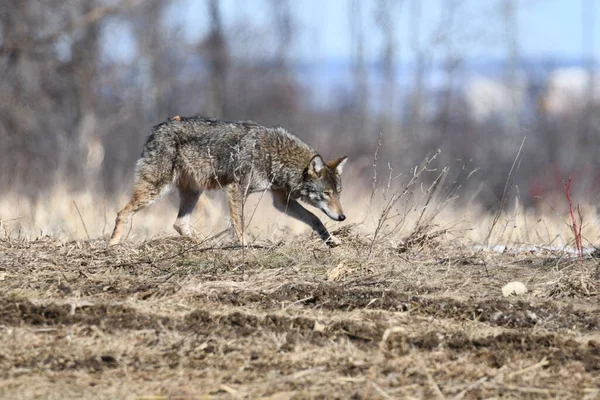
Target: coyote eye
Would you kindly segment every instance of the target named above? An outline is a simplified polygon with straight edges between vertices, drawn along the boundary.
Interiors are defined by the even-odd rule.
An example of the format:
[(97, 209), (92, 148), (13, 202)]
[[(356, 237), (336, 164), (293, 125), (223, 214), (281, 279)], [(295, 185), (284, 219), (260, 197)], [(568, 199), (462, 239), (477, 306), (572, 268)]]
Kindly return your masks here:
[(324, 194), (329, 197), (332, 197), (333, 195), (333, 191), (325, 191)]

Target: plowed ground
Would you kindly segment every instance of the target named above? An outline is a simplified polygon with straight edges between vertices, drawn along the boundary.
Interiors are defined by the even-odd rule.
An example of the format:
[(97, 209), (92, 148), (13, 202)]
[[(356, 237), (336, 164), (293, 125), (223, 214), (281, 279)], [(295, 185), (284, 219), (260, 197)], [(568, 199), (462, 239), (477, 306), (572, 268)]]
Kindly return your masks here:
[[(179, 238), (124, 244), (107, 250), (104, 240), (62, 243), (49, 239), (34, 241), (0, 240), (0, 398), (142, 398), (151, 399), (224, 398), (316, 399), (419, 398), (593, 398), (600, 397), (600, 266), (594, 258), (581, 262), (556, 254), (500, 254), (476, 251), (451, 243), (401, 251), (378, 244), (368, 258), (369, 240), (348, 233), (341, 248), (328, 249), (308, 236), (291, 243), (240, 248)], [(530, 291), (521, 297), (503, 298), (500, 287), (513, 279), (525, 283)]]

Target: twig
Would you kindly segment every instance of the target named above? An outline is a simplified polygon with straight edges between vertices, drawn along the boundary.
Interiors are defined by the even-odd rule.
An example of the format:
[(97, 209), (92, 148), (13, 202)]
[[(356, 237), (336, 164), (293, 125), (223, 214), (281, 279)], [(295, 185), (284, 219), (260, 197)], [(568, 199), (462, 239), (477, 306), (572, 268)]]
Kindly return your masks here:
[(547, 366), (549, 362), (545, 356), (540, 362), (530, 366), (506, 375), (506, 378), (511, 378), (516, 376), (519, 375), (527, 373), (533, 370)]
[(282, 307), (282, 311), (285, 311), (291, 307), (297, 304), (298, 304), (314, 299), (314, 298), (313, 294), (302, 299), (300, 299), (291, 303), (284, 307)]
[(380, 132), (378, 140), (377, 146), (374, 153), (373, 162), (372, 167), (373, 165), (373, 177), (372, 190), (369, 203), (369, 209), (371, 208), (372, 204), (377, 188), (377, 165), (379, 149), (381, 148), (382, 144), (382, 138), (383, 134), (384, 133)]
[(571, 186), (572, 180), (570, 176), (565, 184), (563, 179), (563, 184), (565, 193), (569, 207), (569, 210), (572, 222), (572, 231), (574, 235), (575, 243), (580, 263), (583, 259), (583, 253), (581, 236), (581, 232), (583, 221), (583, 217), (580, 210), (579, 203), (576, 207), (578, 213), (579, 221), (579, 225), (577, 222), (574, 211), (572, 198), (571, 193)]
[(528, 387), (524, 386), (519, 386), (502, 384), (501, 387), (506, 390), (516, 391), (524, 393), (533, 394), (546, 395), (544, 396), (550, 397), (554, 393), (565, 393), (569, 391), (564, 388), (553, 387), (551, 388)]
[(376, 391), (385, 399), (393, 399), (386, 391), (374, 382), (372, 380), (371, 384)]
[(74, 199), (73, 202), (79, 216), (85, 232), (87, 237), (88, 241), (91, 241), (91, 237), (90, 236), (83, 218), (81, 213)]
[[(428, 171), (428, 166), (435, 160), (441, 152), (439, 149), (431, 158), (426, 158), (420, 166), (414, 169), (412, 178), (409, 181), (402, 189), (394, 192), (387, 202), (379, 218), (376, 228), (369, 246), (369, 250), (367, 255), (367, 259), (370, 259), (375, 243), (389, 218), (389, 215), (391, 211), (398, 202), (401, 199), (409, 192), (410, 188), (414, 186), (419, 179), (422, 173)], [(390, 180), (392, 179), (390, 174)], [(390, 183), (388, 182), (388, 188)]]
[(483, 383), (487, 381), (488, 377), (484, 376), (471, 384), (466, 388), (454, 397), (453, 400), (459, 400), (463, 398), (468, 392), (479, 386)]
[(500, 216), (504, 210), (504, 207), (507, 200), (508, 190), (512, 184), (513, 172), (517, 164), (520, 155), (524, 146), (526, 140), (526, 136), (525, 136), (516, 155), (508, 175), (503, 192), (499, 208), (496, 213), (493, 220), (488, 234), (484, 243), (487, 245), (489, 244), (489, 240), (495, 227), (499, 220)]

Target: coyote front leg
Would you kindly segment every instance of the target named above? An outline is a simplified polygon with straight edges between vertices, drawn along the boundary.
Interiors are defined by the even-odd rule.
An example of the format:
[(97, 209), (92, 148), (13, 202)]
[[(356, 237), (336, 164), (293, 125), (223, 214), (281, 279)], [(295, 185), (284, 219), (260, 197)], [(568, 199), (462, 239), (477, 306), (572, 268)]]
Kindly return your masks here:
[(323, 240), (331, 247), (335, 247), (341, 244), (341, 241), (329, 233), (327, 229), (323, 224), (320, 219), (311, 212), (303, 207), (299, 202), (290, 198), (285, 192), (273, 191), (274, 206), (279, 210), (298, 220), (299, 220), (309, 225), (319, 236)]

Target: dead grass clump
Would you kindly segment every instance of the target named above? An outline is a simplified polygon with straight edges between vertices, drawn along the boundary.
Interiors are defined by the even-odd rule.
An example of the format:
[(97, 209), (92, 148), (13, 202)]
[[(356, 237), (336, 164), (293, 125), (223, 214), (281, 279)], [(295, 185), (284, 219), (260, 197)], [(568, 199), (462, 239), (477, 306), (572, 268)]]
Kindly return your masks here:
[(421, 251), (425, 249), (431, 249), (436, 248), (442, 245), (442, 241), (448, 232), (446, 229), (441, 229), (436, 225), (419, 225), (412, 231), (408, 237), (404, 239), (402, 244), (398, 246), (398, 251), (405, 252), (411, 249), (417, 251)]
[(553, 284), (547, 295), (553, 298), (600, 298), (600, 270), (596, 262), (584, 262), (584, 263), (571, 266), (565, 270), (561, 271), (560, 276)]

